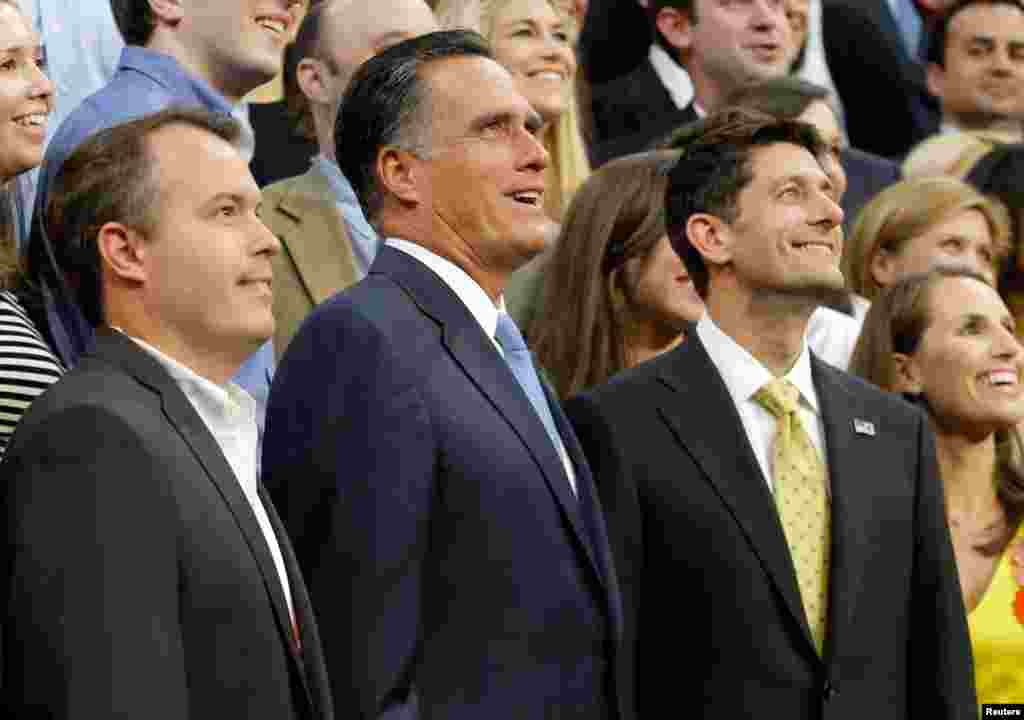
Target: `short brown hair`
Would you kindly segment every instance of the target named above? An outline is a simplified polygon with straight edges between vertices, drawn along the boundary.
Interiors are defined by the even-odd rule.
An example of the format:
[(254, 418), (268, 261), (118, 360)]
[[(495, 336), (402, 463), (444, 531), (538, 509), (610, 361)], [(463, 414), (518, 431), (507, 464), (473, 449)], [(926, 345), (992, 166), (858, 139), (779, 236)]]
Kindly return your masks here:
[(779, 143), (789, 143), (805, 148), (817, 159), (823, 152), (823, 144), (813, 127), (803, 122), (777, 119), (771, 116), (744, 108), (727, 107), (675, 139), (672, 145), (684, 152), (670, 175), (665, 201), (667, 230), (674, 249), (682, 259), (700, 296), (706, 298), (709, 286), (710, 275), (703, 256), (688, 240), (686, 229), (690, 216), (699, 213), (707, 213), (718, 217), (729, 223), (735, 221), (739, 194), (753, 179), (750, 159), (755, 148)]
[(77, 286), (76, 299), (86, 319), (95, 326), (103, 322), (101, 261), (97, 244), (98, 231), (107, 223), (117, 222), (146, 233), (158, 222), (160, 209), (157, 164), (151, 154), (146, 140), (157, 130), (174, 125), (183, 125), (206, 131), (232, 144), (237, 144), (240, 134), (240, 125), (229, 115), (193, 108), (171, 107), (157, 113), (98, 132), (79, 146), (63, 164), (52, 182), (45, 213), (46, 231), (51, 242), (59, 270)]

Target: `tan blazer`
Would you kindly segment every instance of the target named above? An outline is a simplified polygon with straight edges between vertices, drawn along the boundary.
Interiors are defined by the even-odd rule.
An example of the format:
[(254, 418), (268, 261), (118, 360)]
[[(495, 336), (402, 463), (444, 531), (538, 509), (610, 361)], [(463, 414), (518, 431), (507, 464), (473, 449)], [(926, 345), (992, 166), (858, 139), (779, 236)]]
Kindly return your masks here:
[(304, 174), (274, 183), (263, 189), (262, 220), (281, 242), (282, 250), (274, 259), (273, 309), (276, 325), (274, 340), (275, 355), (278, 361), (305, 318), (314, 307), (336, 293), (352, 285), (359, 279), (352, 251), (350, 234), (336, 203), (327, 179), (314, 167)]

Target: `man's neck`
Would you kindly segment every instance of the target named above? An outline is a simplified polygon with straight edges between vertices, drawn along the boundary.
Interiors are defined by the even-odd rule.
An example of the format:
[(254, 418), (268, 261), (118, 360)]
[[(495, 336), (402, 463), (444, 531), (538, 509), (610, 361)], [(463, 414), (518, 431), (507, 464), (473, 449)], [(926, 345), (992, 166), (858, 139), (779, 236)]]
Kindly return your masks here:
[(171, 34), (158, 32), (154, 32), (153, 37), (146, 47), (147, 49), (167, 55), (174, 59), (189, 75), (200, 79), (223, 96), (228, 103), (233, 106), (238, 105), (247, 91), (227, 87), (204, 64), (197, 61)]
[(815, 304), (805, 299), (776, 297), (768, 300), (742, 299), (722, 296), (712, 292), (706, 300), (708, 315), (720, 329), (759, 361), (776, 377), (782, 377), (793, 367), (805, 345), (805, 337), (808, 321), (815, 308)]
[(960, 115), (944, 114), (942, 121), (943, 130), (998, 133), (1005, 136), (1008, 142), (1017, 142), (1024, 141), (1024, 124), (1023, 120), (1006, 117), (994, 117), (990, 115)]

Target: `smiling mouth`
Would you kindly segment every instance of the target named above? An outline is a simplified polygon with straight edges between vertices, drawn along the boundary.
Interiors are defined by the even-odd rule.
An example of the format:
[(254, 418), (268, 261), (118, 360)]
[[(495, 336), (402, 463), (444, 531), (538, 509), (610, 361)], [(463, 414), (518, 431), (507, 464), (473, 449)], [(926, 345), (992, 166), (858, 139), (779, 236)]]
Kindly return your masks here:
[(535, 207), (540, 206), (543, 198), (543, 193), (538, 191), (524, 191), (511, 194), (512, 199), (521, 204), (533, 206)]
[(30, 113), (12, 119), (15, 123), (23, 127), (35, 128), (36, 127), (43, 127), (46, 125), (48, 116), (46, 113)]
[(1019, 382), (1019, 377), (1017, 372), (1013, 370), (997, 370), (984, 374), (982, 377), (984, 382), (991, 387), (1016, 387)]
[(270, 31), (276, 35), (283, 37), (287, 30), (288, 25), (286, 21), (280, 19), (268, 17), (256, 17), (256, 23), (261, 27)]

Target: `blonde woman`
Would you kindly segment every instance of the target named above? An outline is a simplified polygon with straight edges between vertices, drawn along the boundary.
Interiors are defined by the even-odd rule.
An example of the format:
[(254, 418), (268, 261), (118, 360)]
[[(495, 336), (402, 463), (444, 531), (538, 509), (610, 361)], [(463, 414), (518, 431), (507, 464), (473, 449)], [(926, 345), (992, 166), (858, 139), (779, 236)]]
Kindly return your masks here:
[(938, 176), (902, 181), (889, 187), (869, 202), (857, 217), (844, 250), (842, 268), (849, 288), (854, 294), (854, 310), (859, 320), (863, 318), (870, 304), (881, 291), (907, 274), (925, 271), (936, 265), (951, 262), (972, 268), (994, 286), (997, 265), (1009, 250), (1010, 225), (1008, 213), (998, 201), (986, 197), (967, 184), (954, 178)]
[(543, 119), (542, 140), (550, 155), (549, 177), (547, 185), (546, 206), (553, 219), (560, 220), (574, 193), (591, 173), (579, 127), (579, 111), (575, 91), (577, 63), (574, 49), (577, 31), (571, 3), (566, 0), (438, 0), (434, 12), (443, 27), (464, 27), (477, 30), (491, 43), (497, 60), (507, 68), (516, 79), (519, 89)]

